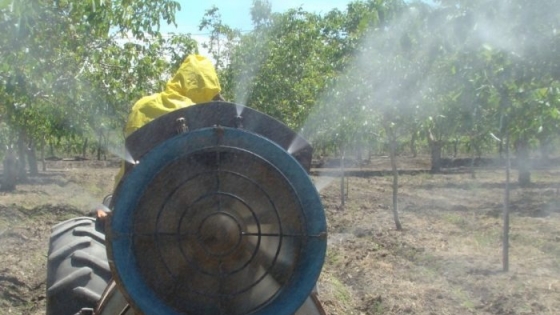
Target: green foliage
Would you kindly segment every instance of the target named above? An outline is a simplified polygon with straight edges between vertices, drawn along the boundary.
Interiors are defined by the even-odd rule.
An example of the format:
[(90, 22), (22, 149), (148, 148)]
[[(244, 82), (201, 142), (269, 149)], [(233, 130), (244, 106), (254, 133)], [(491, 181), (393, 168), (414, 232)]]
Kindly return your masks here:
[[(555, 0), (478, 0), (474, 1), (440, 0), (438, 6), (398, 0), (362, 0), (350, 2), (344, 10), (334, 10), (321, 14), (296, 8), (283, 12), (273, 12), (269, 0), (255, 0), (248, 15), (253, 23), (253, 30), (243, 33), (224, 24), (218, 7), (208, 8), (198, 28), (211, 34), (203, 45), (215, 61), (226, 99), (258, 109), (303, 132), (317, 148), (340, 152), (358, 147), (376, 147), (390, 133), (400, 142), (422, 135), (441, 144), (460, 139), (469, 150), (487, 150), (507, 131), (513, 142), (523, 138), (528, 144), (549, 143), (558, 135), (560, 123), (560, 62), (558, 56), (560, 45), (560, 17)], [(197, 44), (188, 34), (161, 35), (160, 23), (173, 23), (179, 3), (168, 0), (98, 0), (76, 1), (19, 0), (0, 2), (0, 125), (2, 144), (14, 141), (23, 134), (29, 141), (55, 143), (74, 140), (83, 144), (85, 138), (97, 139), (119, 135), (131, 104), (140, 97), (159, 90), (187, 54), (197, 52)]]
[(450, 60), (454, 65), (455, 72), (445, 76), (445, 80), (450, 80), (458, 74), (460, 81), (451, 90), (464, 94), (458, 102), (462, 107), (469, 106), (475, 112), (470, 120), (460, 119), (459, 122), (478, 134), (493, 132), (502, 135), (507, 129), (514, 142), (520, 139), (548, 138), (558, 133), (558, 119), (557, 112), (560, 104), (554, 87), (558, 85), (558, 61), (556, 57), (560, 41), (560, 34), (556, 31), (560, 26), (560, 14), (553, 1), (543, 0), (528, 2), (516, 0), (502, 0), (497, 7), (488, 1), (481, 0), (467, 4), (459, 1), (441, 1), (448, 6), (446, 10), (455, 12), (453, 23), (454, 29), (460, 31), (462, 41), (453, 43), (455, 52)]
[(293, 9), (283, 13), (276, 13), (269, 16), (254, 17), (258, 31), (242, 36), (240, 44), (233, 52), (230, 67), (230, 81), (235, 85), (232, 86), (234, 99), (238, 101), (265, 112), (283, 121), (293, 128), (299, 128), (303, 126), (305, 119), (325, 85), (327, 79), (334, 76), (334, 59), (329, 44), (331, 40), (330, 35), (325, 30), (327, 22), (319, 15), (298, 9)]
[(120, 135), (131, 104), (141, 96), (161, 89), (166, 77), (184, 56), (196, 50), (196, 42), (186, 35), (172, 35), (164, 38), (159, 31), (160, 20), (173, 24), (175, 12), (179, 7), (178, 2), (167, 0), (149, 1), (131, 0), (108, 1), (102, 0), (72, 1), (20, 0), (0, 7), (0, 27), (4, 30), (0, 35), (0, 44), (3, 48), (0, 57), (0, 123), (4, 123), (14, 132), (23, 136), (30, 142), (41, 143), (45, 141), (52, 143), (57, 142), (62, 138), (88, 138), (97, 139), (100, 133)]
[(225, 66), (231, 62), (231, 57), (232, 49), (236, 46), (240, 33), (238, 30), (234, 30), (228, 26), (222, 23), (221, 15), (217, 7), (214, 6), (207, 10), (199, 26), (199, 30), (210, 30), (210, 39), (206, 42), (202, 43), (203, 47), (208, 50), (211, 55), (216, 62), (215, 66), (219, 71), (223, 71)]

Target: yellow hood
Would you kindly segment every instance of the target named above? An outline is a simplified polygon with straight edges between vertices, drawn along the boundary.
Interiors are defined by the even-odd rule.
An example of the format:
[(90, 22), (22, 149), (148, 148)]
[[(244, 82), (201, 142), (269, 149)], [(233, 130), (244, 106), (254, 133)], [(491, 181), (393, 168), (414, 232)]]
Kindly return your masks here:
[(163, 92), (150, 95), (142, 98), (132, 107), (125, 130), (125, 136), (129, 135), (152, 120), (158, 117), (177, 109), (185, 107), (198, 103), (210, 102), (221, 90), (217, 74), (213, 65), (207, 58), (199, 55), (189, 55), (184, 61), (173, 78), (167, 82), (165, 90)]
[(175, 96), (185, 97), (196, 103), (200, 103), (207, 102), (213, 99), (221, 90), (220, 84), (214, 67), (208, 59), (199, 55), (190, 55), (185, 60), (180, 67), (173, 79), (168, 82), (162, 97), (167, 97), (172, 102), (176, 100)]

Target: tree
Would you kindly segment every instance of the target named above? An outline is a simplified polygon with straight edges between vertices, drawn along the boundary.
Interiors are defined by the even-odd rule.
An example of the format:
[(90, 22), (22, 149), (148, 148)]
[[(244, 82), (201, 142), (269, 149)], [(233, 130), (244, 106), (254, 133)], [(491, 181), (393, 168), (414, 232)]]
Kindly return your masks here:
[(199, 31), (210, 30), (210, 36), (207, 42), (202, 43), (202, 46), (208, 50), (215, 62), (218, 72), (223, 71), (226, 66), (231, 62), (231, 56), (233, 48), (237, 45), (237, 41), (240, 35), (240, 30), (234, 30), (222, 22), (219, 10), (216, 6), (214, 6), (207, 10), (203, 17), (199, 26)]
[(503, 271), (509, 271), (509, 188), (510, 167), (509, 160), (510, 142), (514, 143), (519, 173), (518, 181), (521, 186), (529, 186), (531, 171), (529, 157), (531, 141), (536, 138), (545, 140), (549, 134), (558, 134), (559, 104), (558, 97), (559, 63), (557, 57), (560, 40), (557, 30), (560, 25), (560, 14), (556, 7), (555, 1), (541, 0), (528, 2), (517, 0), (504, 0), (497, 3), (483, 0), (469, 2), (465, 1), (438, 1), (452, 9), (467, 12), (473, 21), (467, 33), (472, 39), (471, 43), (478, 48), (478, 58), (484, 66), (467, 75), (485, 92), (477, 95), (482, 99), (486, 99), (484, 105), (495, 108), (495, 128), (499, 130), (500, 154), (505, 144), (506, 158), (506, 183), (504, 199), (503, 258)]
[(326, 90), (325, 97), (321, 98), (319, 103), (312, 113), (314, 120), (311, 132), (313, 131), (339, 141), (336, 146), (341, 148), (341, 161), (347, 147), (363, 146), (371, 139), (378, 138), (384, 134), (389, 142), (393, 172), (393, 213), (397, 230), (402, 229), (398, 214), (397, 196), (398, 192), (398, 172), (396, 160), (396, 143), (399, 132), (406, 123), (406, 110), (412, 102), (410, 98), (415, 92), (409, 93), (413, 89), (415, 79), (409, 79), (406, 68), (410, 65), (406, 61), (400, 45), (395, 45), (394, 39), (404, 36), (400, 25), (392, 25), (383, 19), (387, 16), (397, 16), (400, 10), (404, 10), (404, 5), (398, 1), (388, 2), (383, 6), (373, 2), (356, 2), (349, 5), (347, 15), (343, 20), (347, 28), (346, 45), (354, 47), (344, 50), (349, 54), (341, 70)]
[[(269, 15), (265, 9), (263, 17), (254, 16), (256, 30), (242, 36), (233, 53), (229, 68), (234, 99), (249, 106), (267, 113), (296, 129), (303, 127), (306, 119), (329, 79), (335, 76), (333, 50), (331, 46), (333, 39), (329, 30), (337, 27), (328, 25), (334, 21), (325, 19), (317, 14), (306, 12), (299, 8)], [(261, 11), (253, 10), (255, 14)]]
[(10, 130), (20, 138), (20, 142), (33, 149), (37, 142), (41, 147), (45, 142), (56, 143), (63, 139), (87, 143), (86, 139), (100, 133), (121, 128), (131, 103), (140, 96), (160, 89), (163, 83), (163, 74), (171, 70), (172, 64), (186, 53), (196, 48), (196, 43), (188, 36), (172, 36), (164, 39), (159, 30), (160, 21), (174, 22), (175, 11), (181, 8), (177, 2), (168, 0), (146, 1), (129, 1), (121, 0), (109, 2), (103, 0), (65, 1), (21, 0), (0, 8), (0, 26), (4, 30), (0, 36), (0, 43), (3, 48), (0, 58), (0, 101), (2, 107), (2, 122), (8, 125)]
[[(530, 152), (532, 140), (540, 138), (544, 141), (559, 130), (552, 131), (557, 124), (558, 103), (554, 97), (558, 80), (559, 63), (556, 57), (560, 41), (560, 36), (556, 31), (560, 25), (560, 14), (556, 8), (554, 1), (544, 0), (528, 2), (516, 0), (502, 0), (497, 3), (481, 0), (472, 2), (456, 1), (440, 1), (446, 10), (456, 12), (454, 16), (462, 17), (456, 21), (454, 29), (460, 29), (465, 39), (459, 48), (472, 51), (472, 55), (477, 57), (470, 61), (470, 70), (463, 72), (476, 91), (485, 91), (478, 94), (477, 101), (485, 105), (484, 111), (494, 112), (494, 128), (499, 130), (498, 136), (502, 139), (507, 130), (515, 149), (519, 173), (518, 182), (523, 185), (530, 184)], [(502, 122), (508, 121), (507, 125)]]

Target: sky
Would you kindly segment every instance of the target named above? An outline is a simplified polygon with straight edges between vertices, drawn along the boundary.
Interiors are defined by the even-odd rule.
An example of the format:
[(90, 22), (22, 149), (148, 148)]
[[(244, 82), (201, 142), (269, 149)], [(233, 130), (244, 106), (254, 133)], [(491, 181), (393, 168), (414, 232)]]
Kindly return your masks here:
[[(207, 53), (200, 43), (207, 42), (209, 30), (199, 31), (199, 25), (206, 11), (214, 6), (218, 7), (222, 18), (222, 22), (234, 29), (245, 31), (251, 31), (252, 25), (250, 14), (250, 10), (253, 0), (201, 0), (203, 1), (175, 0), (181, 4), (181, 10), (176, 13), (176, 21), (177, 27), (172, 25), (168, 25), (163, 21), (161, 25), (161, 29), (162, 33), (190, 33), (195, 40), (199, 43), (199, 49), (200, 53), (206, 55)], [(306, 11), (324, 14), (336, 8), (342, 11), (346, 10), (348, 4), (354, 0), (269, 0), (273, 12), (284, 12), (289, 9), (301, 7)], [(424, 0), (424, 2), (433, 3), (433, 0)]]
[[(199, 31), (198, 27), (203, 16), (206, 10), (214, 6), (218, 7), (222, 18), (222, 22), (230, 27), (244, 31), (249, 31), (252, 27), (250, 15), (250, 10), (253, 0), (217, 0), (199, 1), (177, 0), (181, 5), (181, 9), (176, 15), (177, 28), (162, 23), (162, 32), (189, 33), (196, 37), (204, 35), (205, 31)], [(301, 6), (304, 10), (320, 13), (326, 13), (335, 8), (345, 10), (347, 5), (352, 0), (270, 0), (273, 12), (283, 12), (291, 8), (296, 8)]]

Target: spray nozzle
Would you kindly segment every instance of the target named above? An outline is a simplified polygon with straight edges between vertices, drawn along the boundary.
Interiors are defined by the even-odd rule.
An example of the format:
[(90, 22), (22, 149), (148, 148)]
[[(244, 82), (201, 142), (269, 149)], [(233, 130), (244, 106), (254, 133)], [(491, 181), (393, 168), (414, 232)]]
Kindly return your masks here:
[(235, 124), (236, 128), (241, 129), (243, 128), (243, 117), (240, 115), (239, 115), (235, 117)]

